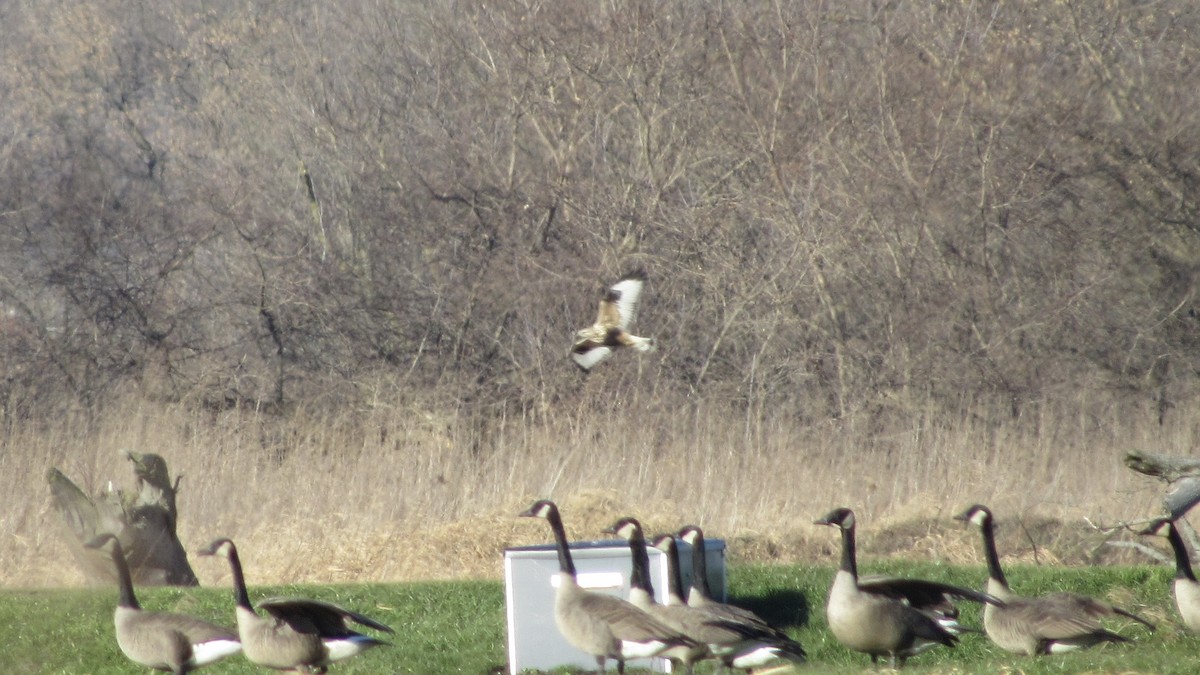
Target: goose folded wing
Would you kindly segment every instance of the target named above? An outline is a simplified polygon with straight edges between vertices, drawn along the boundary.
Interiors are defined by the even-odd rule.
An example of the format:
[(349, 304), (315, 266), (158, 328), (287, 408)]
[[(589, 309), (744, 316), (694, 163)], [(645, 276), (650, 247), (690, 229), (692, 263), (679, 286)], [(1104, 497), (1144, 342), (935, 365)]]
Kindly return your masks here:
[(580, 601), (580, 609), (607, 624), (616, 639), (637, 642), (643, 642), (653, 640), (668, 641), (674, 638), (684, 638), (675, 631), (643, 611), (618, 598), (598, 594), (584, 597)]
[(791, 638), (783, 631), (763, 623), (741, 621), (731, 618), (723, 618), (714, 615), (712, 619), (704, 622), (705, 625), (720, 628), (736, 635), (745, 640), (757, 640), (779, 642), (785, 641), (790, 642)]
[(1057, 592), (1041, 596), (1052, 602), (1065, 608), (1069, 608), (1074, 612), (1084, 614), (1097, 620), (1107, 617), (1119, 615), (1141, 623), (1147, 626), (1150, 631), (1155, 630), (1155, 625), (1147, 620), (1131, 612), (1094, 598), (1066, 592)]
[(767, 621), (751, 611), (741, 607), (734, 605), (719, 603), (714, 603), (701, 607), (706, 611), (721, 619), (756, 625), (764, 628), (775, 629)]
[(997, 620), (1010, 621), (1031, 627), (1038, 638), (1044, 640), (1068, 640), (1102, 630), (1100, 622), (1093, 617), (1075, 612), (1051, 602), (1045, 602), (1039, 599), (1012, 602), (1005, 613), (998, 616)]
[(737, 646), (739, 652), (751, 652), (763, 649), (772, 649), (777, 658), (798, 659), (802, 660), (807, 657), (807, 653), (799, 643), (792, 639), (784, 632), (768, 626), (764, 627), (752, 624), (718, 618), (705, 622), (705, 626), (712, 626), (732, 633), (740, 638), (741, 644)]
[(142, 614), (157, 625), (186, 636), (191, 644), (197, 644), (216, 640), (237, 641), (238, 637), (235, 631), (186, 615), (170, 613), (146, 612)]

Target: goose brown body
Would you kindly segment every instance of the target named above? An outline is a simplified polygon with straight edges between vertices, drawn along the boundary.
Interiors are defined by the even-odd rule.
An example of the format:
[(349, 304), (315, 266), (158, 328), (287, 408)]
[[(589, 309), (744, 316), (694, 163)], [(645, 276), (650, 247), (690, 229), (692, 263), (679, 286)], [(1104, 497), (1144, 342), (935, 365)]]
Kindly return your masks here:
[(1004, 606), (986, 606), (984, 610), (984, 626), (986, 634), (998, 646), (1013, 653), (1031, 655), (1058, 653), (1086, 648), (1104, 642), (1129, 642), (1128, 638), (1107, 629), (1099, 621), (1106, 617), (1124, 616), (1142, 623), (1153, 631), (1154, 625), (1141, 617), (1097, 599), (1071, 593), (1053, 593), (1036, 597), (1022, 597), (1011, 590), (1000, 564), (994, 538), (994, 521), (991, 511), (982, 505), (974, 505), (954, 518), (980, 527), (989, 573), (986, 592), (1004, 601)]
[(104, 534), (86, 543), (86, 547), (99, 549), (111, 542), (111, 557), (118, 574), (120, 598), (114, 612), (115, 633), (119, 648), (131, 661), (152, 669), (175, 673), (187, 673), (238, 652), (241, 648), (237, 635), (231, 630), (190, 616), (173, 613), (144, 611), (134, 595), (131, 574), (118, 539), (111, 534)]
[(218, 555), (228, 559), (232, 574), (236, 606), (235, 611), (239, 634), (247, 660), (270, 669), (324, 673), (330, 664), (387, 643), (351, 630), (346, 624), (350, 621), (384, 632), (392, 632), (391, 628), (368, 617), (328, 602), (298, 598), (273, 598), (260, 601), (257, 606), (266, 616), (259, 615), (250, 603), (236, 546), (230, 539), (217, 539), (198, 555)]

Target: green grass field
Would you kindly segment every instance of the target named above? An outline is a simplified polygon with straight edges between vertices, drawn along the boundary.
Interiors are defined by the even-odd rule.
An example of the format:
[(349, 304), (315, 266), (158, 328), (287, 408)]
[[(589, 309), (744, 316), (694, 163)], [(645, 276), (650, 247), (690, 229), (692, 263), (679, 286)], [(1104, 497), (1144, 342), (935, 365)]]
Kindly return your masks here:
[[(333, 666), (335, 673), (486, 673), (506, 663), (503, 588), (500, 582), (477, 581), (323, 586), (287, 586), (250, 589), (252, 600), (273, 595), (303, 595), (335, 601), (378, 618), (397, 631), (387, 638), (394, 644)], [(1109, 626), (1136, 640), (1135, 644), (1106, 646), (1085, 652), (1039, 658), (1019, 657), (1002, 652), (981, 636), (967, 635), (956, 650), (937, 649), (912, 659), (904, 671), (950, 673), (1076, 673), (1081, 672), (1200, 673), (1200, 638), (1181, 632), (1169, 591), (1170, 569), (1146, 567), (1050, 568), (1014, 566), (1008, 573), (1015, 590), (1033, 593), (1064, 589), (1102, 596), (1160, 624), (1153, 635), (1133, 622), (1115, 622)], [(114, 589), (0, 591), (0, 625), (5, 627), (4, 661), (7, 672), (93, 674), (148, 672), (125, 661), (112, 635), (111, 610), (117, 594)], [(868, 657), (843, 650), (826, 630), (822, 608), (834, 566), (734, 565), (730, 570), (730, 597), (784, 626), (805, 645), (811, 657), (805, 672), (844, 673), (870, 669)], [(178, 611), (230, 625), (233, 617), (231, 592), (225, 588), (138, 590), (144, 608)], [(862, 563), (862, 572), (914, 575), (978, 587), (985, 576), (983, 569), (891, 561)], [(213, 673), (262, 673), (239, 656), (204, 670)], [(966, 621), (978, 625), (978, 608), (965, 608)]]

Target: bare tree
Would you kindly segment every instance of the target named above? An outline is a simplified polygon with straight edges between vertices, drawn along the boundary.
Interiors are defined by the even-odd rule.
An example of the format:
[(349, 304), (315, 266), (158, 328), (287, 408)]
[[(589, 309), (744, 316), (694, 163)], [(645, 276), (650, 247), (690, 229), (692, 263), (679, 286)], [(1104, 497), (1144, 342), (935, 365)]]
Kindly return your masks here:
[(94, 404), (131, 381), (148, 394), (223, 406), (353, 403), (389, 387), (422, 392), (484, 418), (516, 409), (536, 416), (563, 402), (587, 405), (589, 393), (564, 356), (570, 332), (594, 301), (593, 278), (642, 266), (652, 274), (643, 309), (664, 347), (653, 359), (619, 361), (595, 376), (622, 394), (718, 399), (754, 418), (774, 409), (808, 420), (860, 414), (881, 418), (970, 401), (1020, 419), (1048, 398), (1086, 385), (1124, 406), (1152, 401), (1160, 416), (1197, 391), (1197, 260), (1194, 63), (1185, 47), (1198, 19), (1181, 4), (945, 5), (846, 3), (693, 4), (672, 0), (615, 5), (504, 1), (374, 5), (317, 2), (298, 8), (266, 3), (72, 3), (3, 7), (2, 123), (13, 133), (0, 139), (0, 297), (6, 312), (3, 393), (11, 411), (43, 394)]

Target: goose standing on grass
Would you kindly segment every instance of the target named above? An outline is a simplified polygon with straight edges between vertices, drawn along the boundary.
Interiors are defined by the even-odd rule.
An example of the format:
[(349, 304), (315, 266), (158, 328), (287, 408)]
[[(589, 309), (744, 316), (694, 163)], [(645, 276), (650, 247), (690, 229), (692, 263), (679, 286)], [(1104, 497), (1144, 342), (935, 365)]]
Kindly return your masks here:
[(1141, 534), (1164, 536), (1170, 542), (1175, 558), (1175, 576), (1173, 582), (1173, 592), (1180, 615), (1186, 629), (1193, 633), (1200, 633), (1200, 584), (1194, 574), (1187, 549), (1174, 521), (1166, 518), (1161, 518), (1152, 522)]
[(246, 658), (257, 665), (278, 670), (315, 673), (325, 673), (330, 664), (387, 643), (351, 630), (346, 625), (347, 620), (384, 632), (393, 633), (391, 628), (370, 618), (328, 602), (294, 598), (273, 598), (260, 601), (257, 606), (269, 615), (261, 617), (250, 603), (237, 550), (232, 540), (222, 538), (214, 541), (206, 548), (198, 551), (198, 555), (226, 557), (230, 565), (235, 596), (238, 631)]
[(953, 647), (958, 643), (957, 633), (966, 630), (956, 624), (956, 612), (948, 602), (949, 597), (992, 604), (1004, 604), (988, 594), (934, 581), (885, 577), (859, 580), (856, 563), (855, 514), (849, 509), (839, 507), (814, 523), (839, 528), (842, 539), (841, 564), (831, 587), (826, 608), (826, 617), (832, 633), (847, 648), (869, 654), (874, 664), (879, 657), (888, 657), (893, 667), (901, 667), (907, 658), (939, 645)]
[(785, 660), (795, 664), (805, 662), (806, 653), (800, 644), (782, 632), (769, 626), (765, 622), (736, 616), (720, 611), (724, 605), (717, 603), (701, 608), (689, 606), (683, 598), (683, 588), (677, 546), (673, 535), (659, 535), (650, 544), (665, 554), (668, 570), (668, 591), (666, 604), (668, 608), (678, 607), (698, 616), (703, 628), (718, 639), (709, 643), (710, 652), (727, 668), (750, 669)]
[(740, 640), (740, 635), (707, 623), (711, 618), (692, 607), (659, 604), (656, 600), (650, 576), (649, 557), (643, 531), (639, 521), (633, 518), (620, 518), (613, 526), (604, 530), (605, 534), (613, 534), (626, 540), (631, 551), (630, 602), (656, 619), (694, 640), (696, 644), (690, 649), (677, 649), (669, 658), (683, 666), (686, 673), (692, 673), (694, 664), (712, 655), (712, 648)]
[(1071, 593), (1056, 593), (1029, 598), (1012, 593), (1000, 564), (994, 537), (994, 523), (991, 511), (983, 505), (974, 505), (954, 518), (980, 527), (988, 569), (987, 592), (1003, 600), (1006, 606), (986, 606), (984, 610), (984, 625), (987, 635), (997, 646), (1016, 654), (1037, 655), (1066, 652), (1089, 647), (1102, 642), (1127, 642), (1131, 640), (1102, 627), (1099, 619), (1119, 615), (1141, 622), (1153, 631), (1154, 625), (1139, 616), (1096, 599)]
[(665, 658), (697, 648), (698, 644), (678, 631), (662, 623), (629, 602), (613, 596), (587, 591), (579, 586), (564, 527), (557, 506), (550, 500), (539, 500), (518, 516), (545, 519), (550, 526), (556, 542), (560, 571), (555, 603), (555, 622), (564, 639), (574, 647), (594, 657), (601, 673), (609, 657), (618, 661), (618, 673), (624, 673), (625, 660), (661, 656)]
[(118, 573), (120, 593), (118, 604), (114, 612), (115, 631), (118, 645), (128, 659), (145, 667), (177, 674), (184, 674), (229, 656), (241, 650), (237, 635), (231, 630), (185, 615), (162, 612), (150, 612), (142, 610), (135, 596), (131, 574), (120, 543), (114, 535), (105, 533), (85, 543), (86, 548), (101, 549), (111, 540), (111, 559)]
[(629, 347), (645, 352), (652, 351), (656, 348), (652, 339), (636, 336), (627, 331), (635, 316), (637, 303), (646, 278), (645, 271), (637, 271), (626, 275), (619, 281), (603, 291), (596, 320), (592, 326), (577, 331), (575, 343), (572, 350), (572, 357), (577, 366), (586, 373), (592, 368), (611, 356), (615, 349)]

